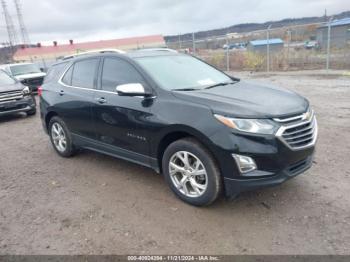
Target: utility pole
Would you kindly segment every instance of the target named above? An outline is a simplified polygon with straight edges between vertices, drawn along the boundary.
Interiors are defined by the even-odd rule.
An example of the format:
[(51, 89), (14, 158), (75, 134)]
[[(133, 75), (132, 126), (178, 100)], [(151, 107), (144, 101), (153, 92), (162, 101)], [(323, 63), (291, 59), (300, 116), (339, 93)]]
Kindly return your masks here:
[(330, 53), (331, 37), (331, 25), (333, 18), (334, 17), (331, 17), (328, 23), (328, 32), (327, 37), (328, 35), (327, 44), (327, 53), (326, 66), (327, 74), (329, 74), (330, 60)]
[(17, 16), (18, 21), (21, 35), (22, 40), (22, 44), (26, 46), (30, 45), (30, 42), (28, 33), (24, 23), (21, 7), (19, 0), (14, 0), (15, 8), (16, 8)]
[(7, 3), (4, 1), (6, 0), (1, 0), (1, 3), (5, 20), (6, 26), (7, 31), (9, 40), (9, 44), (13, 54), (14, 51), (14, 46), (18, 43), (17, 38), (16, 32), (10, 15), (7, 8)]
[(266, 39), (267, 37), (266, 53), (266, 61), (267, 65), (266, 63), (267, 73), (271, 72), (270, 71), (270, 30), (272, 25), (268, 25), (270, 26), (267, 28)]

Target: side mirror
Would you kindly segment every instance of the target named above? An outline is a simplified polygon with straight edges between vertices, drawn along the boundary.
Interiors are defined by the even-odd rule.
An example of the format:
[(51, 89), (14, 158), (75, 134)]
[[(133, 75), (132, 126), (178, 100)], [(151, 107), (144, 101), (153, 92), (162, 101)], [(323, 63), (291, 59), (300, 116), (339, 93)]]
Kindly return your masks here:
[(153, 95), (150, 93), (146, 92), (146, 91), (142, 84), (138, 83), (132, 83), (128, 84), (118, 85), (116, 88), (116, 92), (121, 96), (140, 96), (147, 97)]

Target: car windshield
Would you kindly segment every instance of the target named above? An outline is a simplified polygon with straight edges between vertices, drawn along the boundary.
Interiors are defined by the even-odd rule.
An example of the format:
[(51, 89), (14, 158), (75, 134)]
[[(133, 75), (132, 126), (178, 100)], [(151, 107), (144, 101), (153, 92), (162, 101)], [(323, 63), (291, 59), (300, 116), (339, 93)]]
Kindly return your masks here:
[(21, 65), (14, 65), (10, 67), (11, 72), (13, 76), (22, 75), (26, 74), (39, 73), (41, 72), (39, 68), (34, 64), (23, 64)]
[(136, 60), (151, 76), (161, 87), (167, 90), (196, 90), (208, 88), (212, 86), (228, 84), (234, 81), (223, 73), (218, 70), (199, 60), (190, 56), (184, 55), (170, 55), (168, 56), (160, 56), (136, 58)]
[(10, 85), (15, 84), (15, 80), (13, 79), (6, 73), (1, 70), (0, 71), (0, 85)]

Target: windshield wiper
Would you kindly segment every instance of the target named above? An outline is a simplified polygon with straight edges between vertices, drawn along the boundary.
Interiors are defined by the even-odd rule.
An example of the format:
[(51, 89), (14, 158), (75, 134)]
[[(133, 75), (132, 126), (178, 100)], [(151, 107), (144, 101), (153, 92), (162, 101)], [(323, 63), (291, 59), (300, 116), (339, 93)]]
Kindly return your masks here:
[(200, 90), (202, 89), (190, 88), (182, 88), (180, 89), (173, 89), (170, 91), (195, 91)]
[(203, 89), (209, 89), (214, 88), (220, 86), (225, 86), (227, 85), (237, 83), (235, 82), (220, 82), (222, 83), (217, 83), (206, 87)]
[(224, 86), (232, 84), (239, 82), (238, 80), (236, 81), (228, 82), (224, 82), (218, 83), (211, 85), (201, 88), (187, 88), (175, 89), (170, 90), (172, 91), (196, 91), (200, 90), (209, 89), (220, 86)]

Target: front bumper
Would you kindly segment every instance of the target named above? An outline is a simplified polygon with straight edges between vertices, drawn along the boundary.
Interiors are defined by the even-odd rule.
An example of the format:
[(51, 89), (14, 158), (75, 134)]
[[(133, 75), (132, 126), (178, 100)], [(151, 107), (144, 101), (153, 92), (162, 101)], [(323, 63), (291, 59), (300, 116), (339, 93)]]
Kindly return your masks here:
[(281, 171), (266, 177), (257, 177), (249, 179), (244, 179), (224, 178), (224, 183), (226, 196), (233, 198), (243, 192), (255, 190), (260, 188), (276, 186), (307, 171), (312, 166), (313, 158), (313, 154), (304, 160), (298, 162)]
[[(212, 145), (211, 149), (218, 163), (223, 179), (226, 197), (234, 197), (243, 192), (265, 187), (278, 185), (308, 170), (312, 165), (312, 161), (315, 150), (315, 144), (300, 150), (293, 150), (287, 146), (279, 138), (274, 135), (256, 135), (235, 133), (228, 129), (222, 129), (211, 137)], [(240, 155), (250, 157), (255, 161), (257, 168), (258, 169), (242, 175), (232, 154)]]
[(22, 112), (27, 112), (32, 110), (36, 108), (36, 102), (34, 97), (32, 96), (25, 96), (25, 97), (19, 100), (0, 103), (0, 116), (8, 115), (17, 113)]

